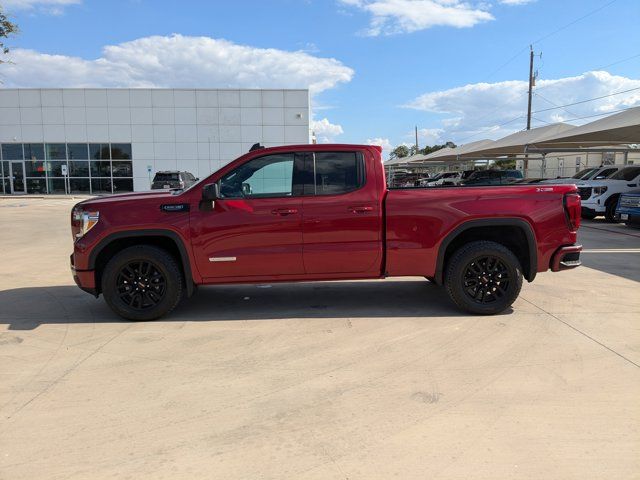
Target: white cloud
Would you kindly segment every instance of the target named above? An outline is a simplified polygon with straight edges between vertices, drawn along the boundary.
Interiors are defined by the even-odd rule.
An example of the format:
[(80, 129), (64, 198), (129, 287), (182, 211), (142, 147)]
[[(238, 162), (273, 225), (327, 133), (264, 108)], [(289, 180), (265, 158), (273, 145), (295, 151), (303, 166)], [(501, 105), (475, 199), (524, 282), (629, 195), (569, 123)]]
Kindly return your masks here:
[[(470, 141), (486, 138), (498, 138), (524, 128), (526, 124), (526, 115), (528, 83), (524, 81), (505, 81), (494, 83), (483, 83), (471, 84), (446, 90), (427, 93), (418, 97), (409, 103), (406, 107), (444, 115), (435, 129), (441, 129), (440, 138), (459, 142), (463, 139)], [(538, 81), (533, 100), (533, 126), (541, 126), (549, 122), (566, 122), (576, 124), (581, 124), (598, 118), (572, 120), (581, 117), (603, 113), (640, 105), (640, 90), (567, 107), (563, 109), (554, 107), (640, 87), (640, 80), (619, 76), (615, 76), (603, 71), (592, 71), (573, 77)], [(540, 112), (549, 108), (555, 109)]]
[[(425, 144), (430, 146), (442, 141), (442, 135), (445, 130), (441, 128), (423, 128), (418, 130), (418, 137), (420, 145), (424, 148)], [(415, 132), (413, 134), (415, 137)]]
[(382, 154), (383, 158), (388, 158), (389, 154), (394, 148), (388, 138), (384, 138), (376, 137), (378, 138), (367, 139), (366, 142), (369, 145), (374, 145), (381, 146), (383, 150)]
[(310, 125), (311, 130), (315, 133), (316, 138), (319, 143), (333, 143), (336, 137), (344, 133), (342, 126), (338, 124), (332, 124), (326, 117), (321, 120), (311, 120)]
[(63, 9), (68, 6), (82, 3), (82, 0), (4, 0), (1, 2), (3, 7), (8, 10), (32, 10), (37, 9), (43, 11), (43, 12), (57, 15), (63, 13)]
[(3, 65), (0, 79), (6, 87), (219, 87), (244, 88), (309, 88), (312, 95), (352, 80), (354, 71), (335, 59), (317, 57), (301, 51), (289, 51), (259, 48), (236, 44), (226, 40), (175, 34), (171, 36), (151, 36), (115, 45), (104, 46), (102, 57), (91, 60), (71, 56), (46, 54), (31, 50), (14, 49), (8, 57), (13, 63)]
[(449, 26), (459, 28), (471, 27), (479, 23), (495, 19), (488, 11), (490, 5), (484, 3), (474, 6), (469, 3), (459, 0), (340, 0), (343, 4), (358, 8), (369, 13), (372, 17), (366, 34), (373, 36), (384, 34), (408, 33), (426, 29), (436, 26)]

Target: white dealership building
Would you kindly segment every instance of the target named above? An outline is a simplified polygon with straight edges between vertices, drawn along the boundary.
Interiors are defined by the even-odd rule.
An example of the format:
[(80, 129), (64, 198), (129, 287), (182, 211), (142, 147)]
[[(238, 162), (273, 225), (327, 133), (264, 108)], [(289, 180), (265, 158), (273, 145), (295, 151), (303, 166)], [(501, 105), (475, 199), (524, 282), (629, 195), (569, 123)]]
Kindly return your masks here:
[(187, 171), (201, 179), (249, 150), (252, 145), (258, 142), (265, 146), (309, 143), (309, 90), (168, 89), (88, 89), (0, 89), (0, 194), (51, 193), (104, 193), (148, 190), (154, 172), (169, 170)]

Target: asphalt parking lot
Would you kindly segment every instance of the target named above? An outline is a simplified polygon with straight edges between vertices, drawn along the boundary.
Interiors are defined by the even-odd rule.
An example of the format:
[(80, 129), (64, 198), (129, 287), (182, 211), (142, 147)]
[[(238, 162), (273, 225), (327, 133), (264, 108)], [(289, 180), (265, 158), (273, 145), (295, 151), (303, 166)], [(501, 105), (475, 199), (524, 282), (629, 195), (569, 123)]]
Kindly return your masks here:
[(579, 238), (586, 248), (583, 267), (568, 272), (540, 274), (533, 284), (526, 284), (512, 310), (495, 317), (464, 316), (452, 306), (443, 291), (421, 278), (310, 284), (206, 287), (162, 322), (126, 323), (115, 317), (104, 303), (75, 288), (68, 267), (71, 239), (68, 223), (73, 200), (0, 198), (0, 479), (126, 478), (449, 479), (525, 478), (530, 479), (640, 478), (640, 231), (596, 221), (584, 222)]

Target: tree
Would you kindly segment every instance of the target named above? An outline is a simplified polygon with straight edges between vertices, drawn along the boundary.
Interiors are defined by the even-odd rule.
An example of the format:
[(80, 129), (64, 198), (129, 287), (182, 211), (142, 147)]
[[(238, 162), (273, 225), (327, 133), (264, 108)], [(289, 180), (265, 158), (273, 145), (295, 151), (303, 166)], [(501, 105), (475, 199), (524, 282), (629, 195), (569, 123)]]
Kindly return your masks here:
[(420, 151), (423, 155), (427, 155), (434, 152), (444, 148), (455, 148), (456, 144), (450, 141), (448, 141), (444, 144), (440, 145), (426, 146), (422, 149)]
[(500, 160), (495, 160), (494, 165), (496, 168), (501, 169), (515, 169), (516, 167), (516, 160), (514, 159), (498, 159)]
[(409, 152), (409, 148), (405, 145), (399, 145), (391, 152), (390, 157), (391, 159), (396, 158), (403, 158), (409, 156), (410, 150)]
[[(3, 40), (4, 38), (8, 38), (12, 35), (17, 33), (18, 29), (17, 25), (11, 22), (4, 13), (0, 5), (0, 55), (5, 55), (9, 52), (9, 48), (6, 45)], [(6, 62), (0, 58), (0, 64)]]

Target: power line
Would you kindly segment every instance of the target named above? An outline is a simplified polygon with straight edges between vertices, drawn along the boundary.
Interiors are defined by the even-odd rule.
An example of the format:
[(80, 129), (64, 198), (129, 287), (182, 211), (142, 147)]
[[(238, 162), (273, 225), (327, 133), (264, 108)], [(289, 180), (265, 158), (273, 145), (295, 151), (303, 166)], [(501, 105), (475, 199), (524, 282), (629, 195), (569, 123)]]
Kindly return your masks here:
[[(619, 0), (610, 0), (609, 2), (568, 23), (547, 34), (544, 35), (531, 43), (532, 46), (570, 27), (596, 13), (606, 8)], [(490, 78), (512, 62), (530, 47), (526, 45), (496, 69), (482, 79), (481, 82), (483, 82)], [(630, 59), (636, 57), (631, 57)], [(625, 59), (624, 61), (629, 60)]]
[(599, 70), (607, 68), (627, 61), (636, 58), (640, 57), (640, 53), (629, 57), (613, 62), (603, 66), (597, 67), (591, 70)]
[(562, 109), (567, 113), (573, 116), (576, 116), (576, 114), (572, 112), (571, 112), (562, 106), (557, 104), (545, 97), (541, 95), (536, 91), (534, 94), (535, 96), (540, 98), (544, 100), (548, 103)]
[(572, 26), (586, 18), (602, 10), (619, 0), (612, 0), (607, 3), (593, 10), (573, 21), (547, 34), (532, 42), (532, 44), (536, 44), (562, 31), (571, 26)]
[(634, 88), (610, 94), (597, 97), (567, 104), (557, 106), (539, 110), (531, 113), (540, 113), (548, 111), (575, 105), (586, 103), (597, 100), (614, 96), (621, 94), (626, 93), (637, 90), (640, 90), (640, 87), (636, 87)]
[(595, 114), (584, 116), (572, 118), (564, 119), (565, 122), (569, 122), (571, 121), (584, 119), (610, 115), (617, 113), (618, 113), (629, 110), (635, 108), (639, 108), (637, 107), (626, 107), (628, 108), (624, 108), (597, 114)]

